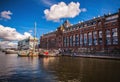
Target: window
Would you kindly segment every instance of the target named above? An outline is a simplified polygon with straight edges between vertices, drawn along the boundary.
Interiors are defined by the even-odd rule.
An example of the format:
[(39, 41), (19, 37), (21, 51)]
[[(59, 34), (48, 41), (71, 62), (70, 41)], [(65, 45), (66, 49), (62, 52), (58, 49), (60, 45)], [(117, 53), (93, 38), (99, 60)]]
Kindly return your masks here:
[(87, 26), (90, 26), (91, 25), (90, 21), (88, 24), (87, 22)]
[(113, 16), (107, 17), (106, 20), (109, 20), (116, 19), (120, 16), (116, 15), (115, 15)]
[(102, 31), (99, 31), (99, 38), (98, 41), (99, 39), (99, 44), (102, 45)]
[(109, 45), (111, 44), (111, 39), (110, 30), (106, 30), (106, 44)]
[(80, 36), (80, 46), (84, 45), (83, 44), (83, 43), (82, 40), (83, 42), (83, 37), (81, 33)]
[(96, 21), (94, 21), (93, 20), (92, 25), (96, 24)]
[(84, 36), (84, 46), (87, 46), (87, 33), (85, 33)]
[(92, 45), (92, 32), (88, 33), (88, 44), (89, 46)]
[(101, 25), (101, 22), (99, 20), (98, 25)]
[(94, 31), (93, 34), (93, 43), (94, 45), (98, 45), (97, 40), (97, 31)]
[(66, 47), (66, 43), (67, 41), (66, 37), (63, 37), (64, 43), (64, 47)]
[(75, 45), (78, 46), (79, 46), (79, 35), (76, 35), (75, 40)]
[(69, 39), (70, 43), (70, 46), (72, 46), (73, 40), (73, 36), (70, 36), (70, 41)]
[(83, 26), (86, 27), (88, 25), (86, 24)]
[(67, 39), (66, 45), (68, 48), (69, 44), (69, 37), (65, 38)]
[(118, 44), (118, 34), (117, 30), (119, 29), (115, 28), (113, 29), (112, 30), (112, 39), (113, 37), (112, 41), (113, 39), (113, 44)]
[(106, 18), (105, 22), (107, 23), (112, 22), (116, 22), (119, 16), (117, 15), (113, 15), (115, 16), (110, 16)]
[(75, 35), (73, 35), (73, 46), (75, 46)]
[(112, 22), (112, 26), (114, 26), (118, 24), (116, 22)]

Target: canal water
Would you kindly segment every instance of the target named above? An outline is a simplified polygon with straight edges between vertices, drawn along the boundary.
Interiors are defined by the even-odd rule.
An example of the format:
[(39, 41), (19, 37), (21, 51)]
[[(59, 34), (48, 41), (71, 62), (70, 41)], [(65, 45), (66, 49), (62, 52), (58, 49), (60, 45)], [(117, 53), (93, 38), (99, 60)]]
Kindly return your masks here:
[(41, 58), (36, 58), (38, 57), (31, 58), (23, 57), (19, 57), (15, 54), (5, 54), (1, 52), (0, 53), (0, 82), (120, 82), (120, 60), (101, 59), (86, 58), (74, 57), (59, 57)]

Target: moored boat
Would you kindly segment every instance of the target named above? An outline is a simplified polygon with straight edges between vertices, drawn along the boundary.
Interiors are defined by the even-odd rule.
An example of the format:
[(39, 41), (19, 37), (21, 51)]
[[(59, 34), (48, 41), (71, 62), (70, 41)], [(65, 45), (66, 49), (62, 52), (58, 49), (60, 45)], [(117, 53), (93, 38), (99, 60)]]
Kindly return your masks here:
[(60, 56), (59, 53), (59, 51), (57, 50), (41, 50), (39, 53), (39, 57), (55, 57)]
[(28, 57), (29, 53), (28, 51), (23, 50), (21, 51), (20, 51), (17, 53), (19, 57)]
[(5, 50), (5, 53), (8, 54), (17, 54), (18, 51), (12, 50)]
[(23, 51), (19, 51), (18, 54), (19, 57), (37, 57), (38, 56), (38, 52), (34, 52), (31, 50), (21, 50)]
[(28, 56), (31, 57), (37, 57), (38, 56), (38, 52), (36, 51), (37, 52), (33, 51), (30, 51)]
[[(35, 48), (36, 46), (36, 42), (34, 42), (38, 40), (35, 38), (36, 36), (36, 22), (35, 22), (34, 35), (34, 38), (32, 39), (31, 40), (29, 36), (29, 39), (25, 42), (29, 42), (28, 43), (26, 43), (30, 45), (26, 45), (31, 47), (26, 49), (28, 50), (21, 50), (18, 54), (18, 56), (23, 57), (37, 57), (38, 55), (38, 53)], [(27, 41), (32, 41), (34, 43), (32, 43)], [(30, 43), (31, 43), (32, 44), (30, 44)], [(25, 45), (24, 46), (25, 48)]]

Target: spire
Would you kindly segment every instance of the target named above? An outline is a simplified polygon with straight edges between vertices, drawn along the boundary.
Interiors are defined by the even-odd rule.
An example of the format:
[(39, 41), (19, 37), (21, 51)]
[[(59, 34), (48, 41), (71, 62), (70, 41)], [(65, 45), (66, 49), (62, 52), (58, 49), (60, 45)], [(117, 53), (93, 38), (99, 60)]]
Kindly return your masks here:
[(70, 22), (67, 20), (66, 20), (63, 25), (63, 26), (67, 28), (67, 27), (71, 26)]

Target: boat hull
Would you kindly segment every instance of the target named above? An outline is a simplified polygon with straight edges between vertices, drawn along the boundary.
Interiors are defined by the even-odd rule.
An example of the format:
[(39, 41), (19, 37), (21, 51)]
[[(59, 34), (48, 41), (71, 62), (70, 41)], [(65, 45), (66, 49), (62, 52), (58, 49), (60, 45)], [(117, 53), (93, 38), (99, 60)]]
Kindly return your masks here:
[(18, 54), (19, 57), (38, 57), (38, 55), (22, 55)]
[(19, 57), (28, 57), (28, 55), (22, 55), (18, 54)]
[(49, 55), (43, 54), (39, 54), (39, 57), (59, 57), (61, 55), (55, 54), (47, 54)]
[(36, 52), (32, 53), (27, 53), (21, 54), (23, 53), (18, 53), (18, 56), (21, 57), (38, 57), (38, 53)]
[(17, 54), (17, 52), (15, 51), (7, 51), (4, 53), (9, 54)]

